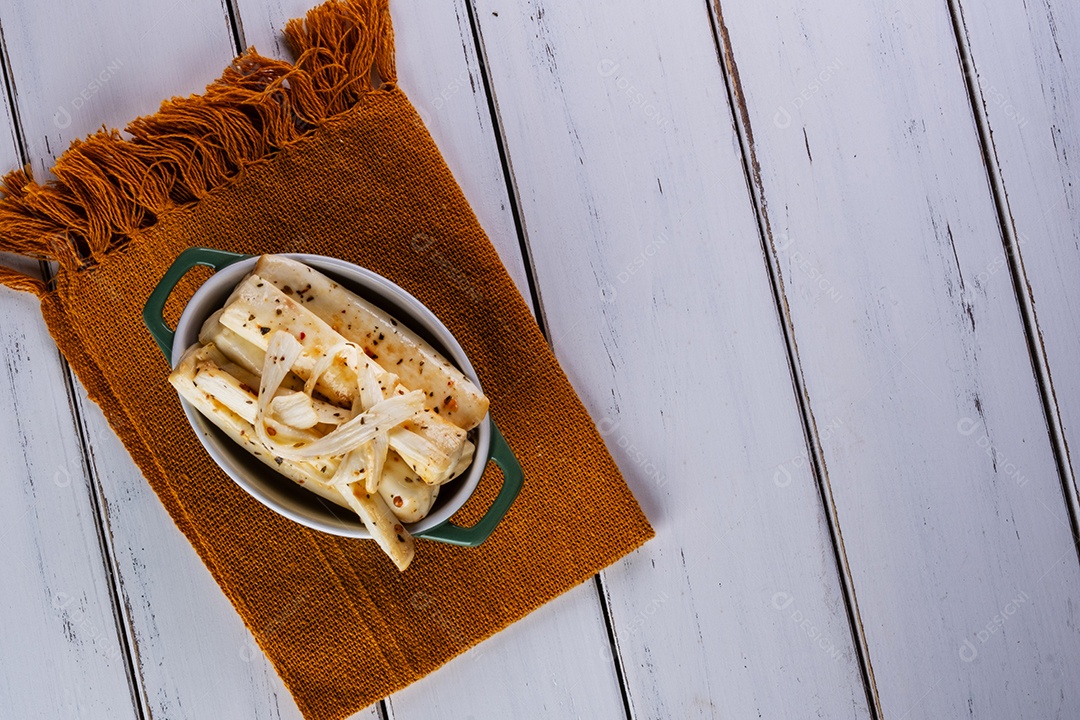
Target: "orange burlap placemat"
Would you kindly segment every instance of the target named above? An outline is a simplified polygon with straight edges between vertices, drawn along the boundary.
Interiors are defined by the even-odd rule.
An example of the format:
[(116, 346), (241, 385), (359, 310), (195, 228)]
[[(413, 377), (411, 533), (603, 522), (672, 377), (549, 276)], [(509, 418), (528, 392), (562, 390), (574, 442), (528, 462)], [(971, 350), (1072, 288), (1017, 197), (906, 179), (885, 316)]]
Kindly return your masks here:
[[(309, 720), (333, 720), (347, 716), (421, 677), (592, 575), (651, 538), (652, 530), (413, 107), (395, 85), (392, 39), (386, 0), (356, 0), (323, 4), (286, 29), (297, 58), (294, 65), (246, 53), (200, 96), (167, 101), (156, 115), (131, 122), (128, 139), (106, 131), (74, 144), (55, 164), (56, 182), (38, 186), (20, 172), (9, 174), (0, 208), (0, 250), (58, 261), (58, 275), (50, 284), (0, 268), (0, 283), (37, 293), (51, 334), (171, 515), (246, 623)], [(480, 548), (466, 549), (419, 540), (413, 567), (400, 575), (372, 542), (343, 539), (308, 530), (269, 511), (238, 488), (202, 450), (166, 380), (169, 367), (139, 317), (146, 298), (179, 252), (194, 244), (247, 253), (304, 252), (336, 256), (371, 269), (397, 282), (431, 308), (459, 339), (478, 371), (496, 420), (525, 470), (524, 490), (494, 535)], [(499, 471), (489, 468), (477, 493), (455, 519), (468, 525), (482, 513), (499, 488)], [(172, 321), (198, 282), (190, 274), (171, 300)]]

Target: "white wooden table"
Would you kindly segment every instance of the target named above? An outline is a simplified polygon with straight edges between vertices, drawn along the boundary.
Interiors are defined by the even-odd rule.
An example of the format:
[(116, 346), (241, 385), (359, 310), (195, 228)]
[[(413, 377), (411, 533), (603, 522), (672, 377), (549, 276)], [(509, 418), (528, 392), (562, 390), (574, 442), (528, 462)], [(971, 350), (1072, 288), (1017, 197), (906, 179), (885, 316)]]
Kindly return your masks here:
[[(1080, 402), (1080, 6), (1073, 0), (722, 0), (718, 2), (393, 0), (400, 83), (416, 105), (593, 416), (659, 535), (645, 548), (358, 718), (1032, 718), (1080, 718), (1080, 569), (1076, 540)], [(0, 718), (299, 718), (296, 707), (242, 624), (62, 361), (30, 296), (0, 289), (0, 458)], [(282, 56), (279, 29), (312, 0), (3, 0), (2, 168), (30, 162), (39, 178), (72, 139), (153, 111), (165, 95), (198, 92), (244, 45)]]

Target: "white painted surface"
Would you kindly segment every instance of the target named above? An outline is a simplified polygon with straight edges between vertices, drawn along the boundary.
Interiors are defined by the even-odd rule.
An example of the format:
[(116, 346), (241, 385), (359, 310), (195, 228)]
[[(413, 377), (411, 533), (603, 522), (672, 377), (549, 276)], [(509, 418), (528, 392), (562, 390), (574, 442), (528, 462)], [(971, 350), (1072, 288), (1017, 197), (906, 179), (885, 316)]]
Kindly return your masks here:
[[(578, 4), (482, 0), (478, 15), (547, 319), (555, 349), (659, 534), (648, 546), (604, 574), (631, 707), (641, 718), (847, 716), (866, 717), (865, 699), (817, 491), (805, 465), (795, 466), (805, 449), (782, 342), (705, 7), (659, 6), (644, 2)], [(797, 618), (809, 619), (836, 656), (817, 646)], [(782, 464), (791, 474), (778, 486), (773, 476)]]
[[(752, 130), (760, 174), (751, 198), (741, 164), (751, 144), (739, 142), (706, 5), (654, 7), (641, 1), (573, 6), (484, 0), (410, 4), (393, 0), (400, 77), (521, 290), (527, 283), (496, 138), (502, 133), (553, 345), (658, 531), (658, 539), (603, 574), (604, 596), (619, 655), (613, 660), (595, 584), (587, 583), (387, 701), (391, 717), (622, 717), (617, 662), (633, 717), (871, 717), (854, 644), (866, 642), (874, 683), (871, 695), (884, 717), (1078, 717), (1080, 570), (967, 96), (946, 4), (790, 3), (781, 11), (744, 0), (725, 0), (721, 8), (747, 104), (738, 130)], [(10, 459), (0, 517), (4, 642), (0, 650), (0, 707), (18, 717), (123, 718), (141, 711), (153, 718), (300, 717), (288, 694), (94, 407), (69, 405), (60, 365), (31, 298), (0, 289), (0, 337), (9, 372), (0, 378), (1, 414), (0, 452)], [(1072, 362), (1080, 349), (1075, 158), (1080, 151), (1075, 70), (1080, 13), (1067, 3), (959, 2), (994, 141), (993, 159), (1008, 195), (1058, 404), (1050, 409), (1076, 447), (1080, 392)], [(153, 110), (165, 95), (199, 91), (233, 55), (227, 13), (215, 0), (111, 2), (63, 8), (15, 0), (0, 8), (18, 111), (37, 174), (75, 137)], [(238, 0), (246, 42), (278, 56), (275, 35), (307, 2)], [(810, 462), (788, 358), (793, 356), (828, 481), (824, 504)], [(500, 122), (494, 128), (475, 50), (474, 17)], [(125, 659), (108, 656), (130, 642), (138, 698), (132, 699)], [(827, 517), (840, 528), (846, 565), (837, 570)], [(6, 122), (0, 162), (14, 168), (13, 122)], [(853, 588), (860, 631), (849, 628), (842, 583)], [(770, 252), (763, 256), (755, 211), (770, 222)], [(782, 279), (780, 310), (769, 282), (770, 264)], [(89, 458), (82, 457), (76, 419), (85, 424)], [(71, 484), (48, 481), (70, 466)], [(55, 609), (59, 591), (78, 601)]]
[(0, 287), (0, 357), (3, 369), (0, 379), (0, 454), (4, 468), (0, 475), (0, 563), (5, 577), (0, 584), (0, 714), (11, 718), (58, 717), (135, 718), (135, 710), (127, 676), (126, 658), (110, 596), (110, 582), (100, 547), (88, 481), (64, 381), (65, 370), (39, 313), (37, 298)]
[[(97, 526), (75, 420), (70, 408), (63, 364), (41, 317), (37, 298), (0, 287), (0, 354), (3, 370), (0, 374), (0, 496), (0, 566), (4, 578), (0, 585), (0, 703), (4, 717), (93, 717), (136, 718), (122, 641), (110, 597), (110, 582), (98, 539)], [(0, 135), (0, 161), (7, 170), (18, 166), (18, 154), (7, 96), (0, 97), (0, 117), (7, 127)]]
[[(1034, 304), (1064, 440), (1075, 454), (1080, 452), (1080, 381), (1075, 365), (1080, 352), (1080, 146), (1077, 120), (1080, 116), (1080, 80), (1075, 71), (1080, 65), (1080, 6), (1071, 2), (1026, 3), (1021, 0), (999, 0), (993, 3), (961, 2), (964, 32), (971, 49), (975, 80), (994, 140), (993, 163), (1000, 173), (1030, 295)], [(1075, 459), (1071, 464), (1075, 494), (1077, 468)]]
[(586, 582), (446, 665), (427, 678), (390, 697), (387, 701), (388, 716), (393, 720), (448, 717), (453, 718), (615, 718), (624, 716), (619, 685), (602, 619), (593, 609), (597, 600), (593, 582)]
[(153, 113), (167, 97), (197, 93), (218, 76), (234, 55), (224, 7), (211, 0), (150, 0), (142, 2), (119, 0), (97, 3), (42, 3), (31, 0), (6, 0), (0, 12), (18, 109), (35, 178), (44, 179), (53, 160), (73, 141), (105, 126), (122, 128), (134, 117)]
[(817, 428), (881, 704), (885, 717), (1080, 717), (1080, 635), (1076, 623), (1080, 575), (1059, 482), (1012, 284), (1004, 271), (982, 282), (978, 276), (1004, 252), (945, 3), (913, 2), (902, 12), (884, 2), (797, 3), (781, 16), (763, 4), (730, 1), (722, 6), (749, 111), (776, 260), (782, 273), (802, 374)]

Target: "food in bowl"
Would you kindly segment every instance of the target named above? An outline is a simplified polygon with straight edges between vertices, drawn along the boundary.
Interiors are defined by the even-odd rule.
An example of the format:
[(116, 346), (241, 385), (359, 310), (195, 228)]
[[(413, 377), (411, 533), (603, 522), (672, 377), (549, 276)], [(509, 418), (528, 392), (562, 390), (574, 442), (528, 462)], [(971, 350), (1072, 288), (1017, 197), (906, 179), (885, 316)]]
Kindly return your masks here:
[(355, 512), (376, 542), (401, 571), (407, 568), (415, 554), (414, 540), (403, 525), (423, 519), (432, 508), (440, 487), (469, 468), (475, 449), (468, 433), (482, 422), (490, 404), (480, 389), (427, 342), (401, 322), (309, 266), (283, 256), (265, 255), (237, 286), (223, 307), (204, 322), (197, 343), (186, 350), (168, 379), (181, 396), (235, 442), (277, 472), (323, 498)]

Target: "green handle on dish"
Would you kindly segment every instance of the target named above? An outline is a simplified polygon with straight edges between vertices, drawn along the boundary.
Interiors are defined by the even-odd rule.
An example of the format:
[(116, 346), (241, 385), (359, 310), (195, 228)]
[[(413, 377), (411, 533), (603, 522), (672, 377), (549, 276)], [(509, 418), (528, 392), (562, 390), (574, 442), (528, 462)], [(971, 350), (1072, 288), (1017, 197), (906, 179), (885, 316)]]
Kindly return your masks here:
[(448, 521), (431, 529), (418, 533), (418, 537), (460, 546), (472, 547), (479, 546), (489, 537), (508, 511), (523, 486), (523, 470), (495, 423), (491, 421), (492, 438), (490, 459), (498, 465), (504, 476), (503, 484), (496, 498), (484, 516), (473, 527), (463, 527), (455, 525)]
[(175, 286), (186, 273), (196, 266), (207, 266), (216, 271), (252, 256), (203, 247), (192, 247), (182, 251), (150, 295), (143, 309), (143, 320), (149, 331), (166, 357), (167, 361), (171, 362), (174, 331), (166, 325), (163, 316), (163, 310), (167, 300)]

